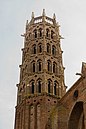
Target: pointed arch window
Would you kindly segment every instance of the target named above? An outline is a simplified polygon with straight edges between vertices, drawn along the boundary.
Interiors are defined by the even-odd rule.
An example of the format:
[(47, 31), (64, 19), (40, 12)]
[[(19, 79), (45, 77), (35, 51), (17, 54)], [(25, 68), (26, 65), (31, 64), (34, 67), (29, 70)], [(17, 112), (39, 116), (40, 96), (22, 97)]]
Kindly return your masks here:
[(35, 43), (32, 47), (32, 54), (36, 54), (36, 45)]
[(51, 29), (51, 37), (53, 40), (54, 37), (54, 33)]
[(34, 81), (32, 81), (31, 86), (31, 93), (34, 94)]
[(56, 48), (53, 44), (52, 49), (52, 55), (54, 55), (55, 57), (56, 53)]
[(38, 93), (41, 93), (41, 80), (38, 80)]
[(50, 93), (50, 90), (51, 82), (52, 81), (48, 80), (48, 93)]
[(57, 88), (58, 84), (57, 81), (54, 81), (54, 95), (57, 95)]
[(34, 33), (34, 37), (37, 38), (37, 30), (35, 28)]
[(42, 37), (42, 29), (40, 27), (39, 32), (39, 37)]
[(35, 61), (33, 64), (33, 72), (35, 72)]
[(49, 72), (52, 72), (52, 65), (50, 60), (48, 60), (47, 64), (47, 68)]
[(37, 63), (38, 65), (38, 71), (42, 71), (42, 61), (40, 60), (39, 59)]
[(41, 53), (42, 51), (42, 44), (38, 44), (38, 52)]
[(32, 72), (35, 72), (35, 61), (34, 61), (30, 64), (32, 64)]
[(51, 47), (49, 43), (47, 43), (47, 53), (51, 53)]
[(49, 29), (46, 29), (46, 37), (49, 37)]
[(57, 65), (54, 61), (53, 66), (53, 73), (56, 73), (57, 71)]

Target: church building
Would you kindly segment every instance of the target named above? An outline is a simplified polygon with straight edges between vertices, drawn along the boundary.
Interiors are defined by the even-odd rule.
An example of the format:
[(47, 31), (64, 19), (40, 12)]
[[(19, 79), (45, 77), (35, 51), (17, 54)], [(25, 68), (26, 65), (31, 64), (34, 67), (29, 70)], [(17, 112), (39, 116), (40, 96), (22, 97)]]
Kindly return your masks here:
[(43, 8), (43, 12), (41, 16), (35, 17), (33, 12), (32, 11), (32, 16), (30, 21), (29, 23), (27, 19), (26, 25), (25, 34), (21, 35), (24, 37), (24, 47), (22, 50), (22, 62), (20, 66), (20, 77), (19, 84), (17, 84), (17, 103), (15, 111), (15, 124), (14, 129), (86, 129), (86, 65), (83, 61), (82, 65), (82, 68), (81, 73), (76, 73), (81, 76), (68, 91), (66, 91), (67, 87), (65, 86), (64, 73), (64, 69), (62, 57), (61, 43), (60, 41), (62, 38), (59, 32), (59, 25), (57, 21), (56, 23), (56, 17), (54, 13), (53, 18), (46, 16), (45, 11)]

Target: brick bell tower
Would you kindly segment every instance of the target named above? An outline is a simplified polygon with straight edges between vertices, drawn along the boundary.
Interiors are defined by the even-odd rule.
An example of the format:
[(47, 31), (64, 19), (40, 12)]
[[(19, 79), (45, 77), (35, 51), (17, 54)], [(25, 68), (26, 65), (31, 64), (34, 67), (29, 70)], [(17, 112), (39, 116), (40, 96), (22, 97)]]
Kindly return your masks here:
[[(22, 50), (22, 63), (20, 66), (20, 80), (19, 84), (17, 84), (18, 91), (17, 96), (17, 103), (15, 117), (15, 129), (44, 129), (51, 128), (51, 123), (54, 121), (50, 121), (50, 117), (54, 115), (53, 111), (54, 111), (59, 99), (64, 95), (66, 91), (66, 87), (64, 83), (64, 68), (62, 62), (62, 51), (60, 45), (60, 41), (61, 37), (59, 33), (59, 26), (57, 22), (56, 24), (56, 18), (54, 13), (53, 18), (48, 17), (45, 15), (45, 11), (43, 8), (43, 12), (42, 16), (36, 17), (34, 17), (34, 13), (32, 13), (32, 17), (30, 22), (26, 21), (26, 31), (24, 35), (21, 36), (24, 36), (24, 47)], [(56, 128), (56, 124), (57, 122), (55, 120), (53, 127), (54, 128)]]

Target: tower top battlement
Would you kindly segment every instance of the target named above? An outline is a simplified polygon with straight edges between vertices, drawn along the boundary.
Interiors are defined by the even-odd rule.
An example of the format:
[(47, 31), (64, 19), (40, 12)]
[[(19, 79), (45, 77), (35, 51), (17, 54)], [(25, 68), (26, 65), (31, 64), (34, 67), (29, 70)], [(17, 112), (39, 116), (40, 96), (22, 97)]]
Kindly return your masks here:
[[(32, 12), (30, 24), (33, 24), (44, 22), (49, 23), (53, 25), (58, 25), (58, 23), (56, 23), (56, 16), (54, 12), (53, 17), (54, 18), (51, 18), (47, 16), (46, 17), (45, 9), (43, 9), (42, 15), (37, 17), (34, 16), (34, 12)], [(26, 25), (28, 25), (29, 24), (28, 21), (28, 19)]]

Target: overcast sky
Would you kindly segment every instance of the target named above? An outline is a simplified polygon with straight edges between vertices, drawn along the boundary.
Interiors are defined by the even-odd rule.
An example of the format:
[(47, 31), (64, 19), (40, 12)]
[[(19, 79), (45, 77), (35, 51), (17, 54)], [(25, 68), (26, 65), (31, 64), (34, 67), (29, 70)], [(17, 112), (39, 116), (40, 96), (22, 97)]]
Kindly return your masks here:
[(34, 11), (36, 17), (42, 14), (43, 7), (46, 11), (46, 15), (52, 17), (54, 12), (56, 14), (56, 18), (60, 25), (60, 31), (61, 35), (65, 38), (61, 42), (62, 50), (64, 51), (63, 56), (63, 63), (65, 68), (65, 82), (68, 87), (71, 87), (77, 79), (76, 72), (80, 72), (82, 63), (86, 61), (86, 0), (0, 0), (0, 63), (1, 61), (0, 68), (0, 129), (13, 129), (14, 127), (14, 123), (16, 99), (16, 92), (17, 94), (16, 84), (19, 83), (19, 66), (21, 63), (21, 57), (22, 57), (21, 53), (21, 49), (23, 46), (23, 39), (20, 35), (24, 33), (25, 31), (25, 24), (27, 19), (30, 20), (32, 11)]

